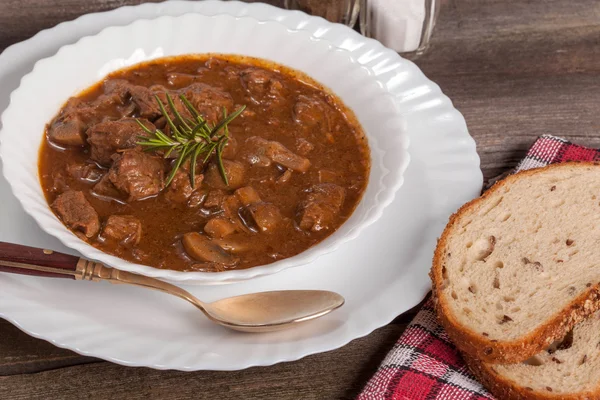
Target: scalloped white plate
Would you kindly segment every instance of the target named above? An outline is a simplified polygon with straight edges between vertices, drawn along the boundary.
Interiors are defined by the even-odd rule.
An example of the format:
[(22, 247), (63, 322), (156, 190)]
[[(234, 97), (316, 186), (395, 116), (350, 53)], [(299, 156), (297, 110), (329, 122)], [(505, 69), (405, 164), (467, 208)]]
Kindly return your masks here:
[[(33, 217), (44, 231), (56, 237), (67, 246), (82, 253), (86, 258), (123, 270), (184, 284), (197, 284), (235, 282), (279, 272), (287, 268), (305, 265), (323, 255), (334, 251), (342, 244), (358, 237), (363, 230), (381, 217), (383, 211), (393, 200), (403, 181), (403, 175), (409, 163), (408, 138), (403, 118), (398, 111), (393, 96), (378, 79), (379, 73), (358, 63), (349, 51), (337, 48), (322, 38), (316, 38), (308, 31), (290, 29), (276, 21), (261, 21), (248, 17), (235, 17), (225, 14), (212, 16), (190, 13), (179, 17), (165, 16), (153, 19), (140, 19), (126, 26), (110, 27), (96, 35), (84, 37), (76, 43), (62, 47), (54, 56), (38, 61), (30, 74), (24, 76), (18, 89), (11, 94), (9, 107), (1, 115), (0, 151), (5, 177), (26, 212)], [(253, 268), (215, 273), (199, 272), (185, 272), (154, 268), (130, 262), (99, 250), (80, 239), (66, 228), (49, 208), (39, 182), (37, 146), (23, 146), (23, 142), (33, 143), (42, 141), (44, 128), (68, 98), (102, 79), (110, 72), (154, 58), (199, 53), (220, 53), (259, 57), (302, 71), (338, 95), (346, 105), (352, 109), (364, 129), (370, 148), (371, 167), (368, 184), (360, 202), (348, 220), (326, 239), (296, 256)], [(207, 40), (189, 40), (189, 38), (211, 38)], [(30, 106), (35, 97), (35, 107)]]
[[(210, 15), (225, 13), (237, 16), (248, 15), (260, 20), (277, 20), (291, 29), (303, 29), (351, 52), (359, 61), (377, 71), (380, 81), (396, 96), (396, 103), (405, 119), (411, 145), (411, 161), (400, 193), (376, 223), (367, 228), (359, 237), (308, 265), (238, 284), (189, 288), (196, 296), (208, 300), (260, 290), (311, 288), (334, 290), (346, 297), (346, 305), (332, 314), (294, 330), (257, 335), (230, 332), (205, 320), (190, 306), (177, 299), (142, 289), (94, 283), (30, 278), (0, 273), (0, 315), (30, 334), (74, 351), (126, 365), (185, 370), (231, 370), (295, 360), (308, 355), (337, 348), (384, 325), (419, 302), (429, 290), (428, 272), (436, 240), (451, 213), (464, 203), (479, 194), (482, 178), (474, 143), (468, 133), (464, 120), (435, 84), (425, 78), (414, 64), (395, 56), (375, 41), (367, 40), (348, 28), (297, 12), (287, 12), (266, 5), (231, 2), (172, 2), (121, 8), (110, 12), (88, 15), (40, 33), (31, 39), (7, 49), (0, 57), (0, 109), (7, 104), (8, 92), (16, 87), (20, 77), (29, 72), (34, 62), (55, 52), (58, 48), (110, 25), (125, 25), (136, 19), (168, 15), (179, 15), (192, 11)], [(73, 253), (53, 238), (43, 233), (21, 209), (10, 193), (6, 182), (0, 179), (0, 239)]]

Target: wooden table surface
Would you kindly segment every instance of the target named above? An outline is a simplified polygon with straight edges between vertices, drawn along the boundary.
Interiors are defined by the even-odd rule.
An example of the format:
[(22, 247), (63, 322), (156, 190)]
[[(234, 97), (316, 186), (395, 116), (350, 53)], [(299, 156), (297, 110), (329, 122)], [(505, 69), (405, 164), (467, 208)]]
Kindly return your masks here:
[[(462, 113), (477, 144), (485, 178), (491, 178), (515, 166), (538, 135), (547, 133), (563, 136), (582, 144), (600, 147), (600, 2), (592, 0), (448, 0), (443, 6), (435, 31), (431, 49), (416, 62), (430, 79), (438, 83)], [(414, 310), (399, 317), (392, 323), (337, 350), (270, 367), (258, 367), (236, 372), (206, 372), (186, 373), (125, 367), (81, 356), (29, 337), (8, 323), (0, 320), (0, 399), (212, 399), (352, 399), (359, 392), (414, 314)], [(38, 31), (82, 14), (141, 2), (137, 0), (0, 0), (0, 49), (29, 37)]]

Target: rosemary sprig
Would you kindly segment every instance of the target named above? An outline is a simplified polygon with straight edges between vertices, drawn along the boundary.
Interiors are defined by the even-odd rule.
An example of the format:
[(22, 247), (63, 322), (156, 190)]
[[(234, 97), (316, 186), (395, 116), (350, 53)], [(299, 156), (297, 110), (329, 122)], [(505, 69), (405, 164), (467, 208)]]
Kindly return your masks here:
[[(140, 140), (137, 144), (143, 146), (145, 151), (164, 151), (164, 157), (168, 158), (172, 155), (177, 154), (174, 164), (167, 178), (165, 187), (169, 186), (178, 170), (190, 158), (190, 179), (192, 187), (195, 188), (196, 166), (199, 159), (205, 164), (214, 153), (215, 153), (219, 171), (224, 182), (228, 185), (228, 181), (223, 164), (222, 155), (225, 146), (229, 138), (228, 124), (242, 113), (246, 109), (245, 104), (233, 113), (228, 115), (227, 110), (223, 109), (223, 118), (212, 127), (199, 113), (183, 94), (178, 97), (189, 112), (192, 118), (182, 116), (176, 107), (171, 96), (167, 94), (167, 105), (166, 107), (157, 95), (155, 97), (161, 111), (170, 129), (170, 136), (157, 128), (153, 132), (139, 120), (135, 119), (147, 136), (139, 136)], [(170, 116), (167, 110), (167, 106), (172, 113), (174, 120)]]

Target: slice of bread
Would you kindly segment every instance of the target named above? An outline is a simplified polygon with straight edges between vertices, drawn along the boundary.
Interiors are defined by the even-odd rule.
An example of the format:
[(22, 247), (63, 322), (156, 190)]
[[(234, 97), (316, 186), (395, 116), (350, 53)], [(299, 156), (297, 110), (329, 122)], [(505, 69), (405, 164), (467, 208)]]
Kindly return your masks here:
[(430, 275), (433, 283), (433, 294), (439, 319), (450, 337), (460, 350), (482, 361), (494, 363), (516, 363), (528, 359), (562, 337), (578, 323), (600, 308), (600, 163), (565, 163), (517, 173), (496, 184), (481, 197), (465, 205), (452, 217), (438, 242)]
[(468, 356), (464, 357), (466, 363), (479, 380), (499, 399), (513, 400), (530, 399), (563, 399), (567, 400), (600, 399), (600, 315), (596, 314), (575, 327), (565, 339), (533, 357), (523, 363), (515, 364), (492, 364), (482, 363)]

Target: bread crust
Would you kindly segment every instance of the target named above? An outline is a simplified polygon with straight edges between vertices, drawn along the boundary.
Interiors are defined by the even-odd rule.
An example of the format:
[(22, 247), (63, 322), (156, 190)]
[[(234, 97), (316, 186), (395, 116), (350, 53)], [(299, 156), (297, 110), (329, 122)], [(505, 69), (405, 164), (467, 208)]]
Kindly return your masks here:
[(489, 364), (483, 363), (463, 353), (463, 358), (467, 366), (479, 381), (496, 397), (503, 400), (596, 400), (600, 400), (600, 386), (593, 392), (583, 392), (564, 394), (566, 393), (556, 393), (549, 390), (541, 391), (535, 390), (531, 388), (521, 386), (499, 374), (494, 369), (493, 364)]
[(516, 173), (496, 183), (480, 197), (465, 204), (458, 211), (452, 215), (437, 244), (430, 273), (435, 310), (439, 320), (449, 336), (458, 349), (470, 356), (487, 363), (498, 363), (507, 364), (521, 362), (540, 352), (553, 342), (561, 338), (577, 324), (596, 311), (600, 309), (600, 283), (591, 287), (576, 298), (564, 309), (557, 312), (555, 316), (520, 340), (501, 342), (488, 338), (458, 322), (446, 299), (440, 296), (443, 283), (443, 276), (442, 269), (446, 261), (448, 241), (457, 225), (458, 220), (473, 208), (499, 190), (516, 180), (543, 172), (549, 169), (591, 167), (596, 168), (600, 167), (600, 162), (567, 162), (529, 170)]

